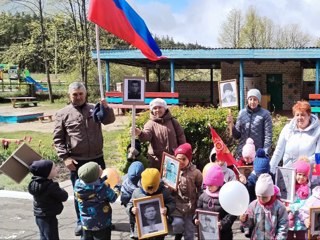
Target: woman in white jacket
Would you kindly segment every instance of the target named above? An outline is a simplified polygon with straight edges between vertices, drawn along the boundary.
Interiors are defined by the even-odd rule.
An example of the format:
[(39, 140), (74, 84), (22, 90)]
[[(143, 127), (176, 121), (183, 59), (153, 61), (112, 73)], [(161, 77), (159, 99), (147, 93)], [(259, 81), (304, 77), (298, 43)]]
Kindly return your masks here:
[(310, 104), (306, 101), (298, 101), (292, 108), (294, 117), (282, 130), (279, 137), (277, 145), (270, 162), (271, 170), (272, 174), (276, 172), (276, 168), (282, 158), (283, 162), (283, 167), (291, 167), (294, 162), (301, 156), (307, 156), (310, 162), (311, 166), (315, 163), (315, 153), (320, 153), (320, 126), (319, 121), (317, 116), (311, 114), (311, 109)]

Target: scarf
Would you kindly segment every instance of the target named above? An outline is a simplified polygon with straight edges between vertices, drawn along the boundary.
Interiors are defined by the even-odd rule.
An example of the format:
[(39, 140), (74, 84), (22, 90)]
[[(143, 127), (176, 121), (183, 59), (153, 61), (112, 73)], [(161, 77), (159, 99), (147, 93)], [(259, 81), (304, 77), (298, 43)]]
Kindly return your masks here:
[(307, 184), (300, 184), (296, 183), (295, 190), (297, 196), (302, 200), (307, 199), (309, 195), (309, 188)]

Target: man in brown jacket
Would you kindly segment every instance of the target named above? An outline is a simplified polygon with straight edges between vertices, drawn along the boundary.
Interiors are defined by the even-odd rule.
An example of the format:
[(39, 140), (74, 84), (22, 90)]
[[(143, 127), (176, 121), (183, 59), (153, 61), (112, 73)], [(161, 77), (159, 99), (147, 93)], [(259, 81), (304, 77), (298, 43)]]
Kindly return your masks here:
[[(73, 186), (78, 178), (77, 170), (86, 163), (92, 161), (98, 163), (102, 169), (105, 169), (105, 164), (103, 154), (103, 139), (101, 123), (105, 125), (115, 122), (115, 116), (112, 108), (108, 107), (106, 102), (103, 98), (99, 103), (104, 106), (102, 116), (99, 121), (95, 120), (93, 114), (95, 109), (94, 105), (86, 102), (86, 98), (87, 92), (85, 86), (80, 82), (74, 82), (69, 85), (69, 91), (68, 91), (71, 103), (67, 106), (57, 112), (56, 116), (53, 141), (59, 158), (62, 159), (65, 165), (70, 171), (70, 176)], [(82, 233), (78, 204), (75, 199), (75, 207), (78, 220), (76, 229), (75, 230), (75, 235), (79, 237)]]

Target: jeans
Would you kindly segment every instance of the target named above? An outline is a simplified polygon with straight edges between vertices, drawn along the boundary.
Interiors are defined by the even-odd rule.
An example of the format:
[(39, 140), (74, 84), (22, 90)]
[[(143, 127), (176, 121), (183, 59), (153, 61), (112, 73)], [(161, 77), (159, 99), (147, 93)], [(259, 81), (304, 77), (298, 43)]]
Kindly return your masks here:
[(195, 226), (193, 223), (193, 216), (191, 215), (188, 216), (182, 217), (174, 217), (172, 224), (173, 232), (175, 234), (183, 234), (185, 240), (194, 240)]
[(36, 223), (39, 228), (40, 236), (40, 240), (59, 240), (58, 223), (56, 216), (42, 217), (40, 217), (36, 216), (35, 219)]
[(83, 230), (83, 234), (81, 238), (81, 240), (110, 240), (111, 238), (111, 228), (105, 228), (107, 229), (102, 229), (97, 231), (85, 230)]
[[(85, 164), (92, 161), (97, 163), (102, 167), (100, 168), (105, 169), (106, 167), (103, 157), (99, 157), (99, 158), (91, 160), (84, 160), (78, 161), (78, 163), (76, 166), (76, 171), (71, 171), (70, 173), (70, 177), (72, 184), (73, 188), (74, 188), (76, 180), (79, 178), (77, 172), (80, 167)], [(80, 213), (79, 209), (78, 202), (75, 197), (74, 202), (74, 204), (76, 212), (77, 218), (77, 223), (80, 224), (81, 224), (80, 217)]]

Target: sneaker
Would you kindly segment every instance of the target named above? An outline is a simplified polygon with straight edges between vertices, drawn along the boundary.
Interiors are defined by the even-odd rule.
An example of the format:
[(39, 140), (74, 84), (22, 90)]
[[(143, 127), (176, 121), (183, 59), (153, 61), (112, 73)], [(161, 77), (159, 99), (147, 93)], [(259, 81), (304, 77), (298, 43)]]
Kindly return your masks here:
[(82, 225), (78, 224), (75, 229), (75, 236), (81, 236), (82, 234)]

